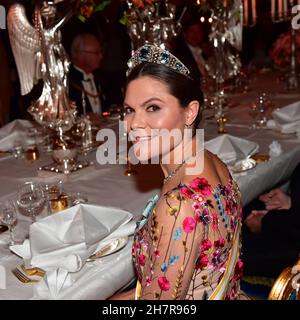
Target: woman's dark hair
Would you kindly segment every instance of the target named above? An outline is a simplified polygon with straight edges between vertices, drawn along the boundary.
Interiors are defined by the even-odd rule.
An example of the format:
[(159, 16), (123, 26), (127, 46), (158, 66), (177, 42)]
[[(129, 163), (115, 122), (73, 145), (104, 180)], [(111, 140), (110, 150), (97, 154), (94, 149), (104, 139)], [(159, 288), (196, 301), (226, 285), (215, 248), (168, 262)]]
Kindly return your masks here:
[(190, 77), (182, 74), (162, 64), (150, 63), (141, 63), (132, 70), (127, 79), (126, 88), (130, 82), (134, 80), (143, 76), (148, 76), (156, 79), (160, 81), (166, 85), (169, 90), (170, 94), (177, 98), (182, 108), (186, 108), (191, 101), (195, 100), (199, 102), (200, 107), (197, 115), (194, 121), (193, 125), (194, 135), (198, 127), (201, 120), (201, 107), (203, 100), (203, 95), (201, 90), (195, 81)]

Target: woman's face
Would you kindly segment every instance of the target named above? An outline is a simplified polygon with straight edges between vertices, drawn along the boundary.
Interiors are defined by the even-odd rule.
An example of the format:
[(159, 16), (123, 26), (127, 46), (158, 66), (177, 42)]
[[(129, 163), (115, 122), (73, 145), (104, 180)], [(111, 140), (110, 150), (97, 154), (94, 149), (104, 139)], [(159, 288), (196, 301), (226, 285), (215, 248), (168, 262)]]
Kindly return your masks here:
[[(134, 146), (134, 152), (136, 157), (141, 161), (146, 161), (155, 157), (160, 157), (167, 154), (181, 142), (182, 138), (182, 133), (185, 127), (186, 115), (186, 109), (181, 107), (177, 98), (170, 94), (168, 88), (163, 82), (148, 76), (143, 76), (130, 82), (126, 91), (124, 106), (125, 110), (125, 128)], [(174, 129), (181, 134), (175, 134), (171, 140), (167, 133)]]

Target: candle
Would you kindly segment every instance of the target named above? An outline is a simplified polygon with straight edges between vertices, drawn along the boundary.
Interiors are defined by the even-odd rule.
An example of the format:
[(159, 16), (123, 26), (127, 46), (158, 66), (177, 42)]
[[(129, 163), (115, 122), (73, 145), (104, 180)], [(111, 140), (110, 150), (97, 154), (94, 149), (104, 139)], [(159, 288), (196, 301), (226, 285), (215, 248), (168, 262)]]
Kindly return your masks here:
[(283, 10), (282, 5), (283, 7), (283, 0), (279, 0), (278, 3), (278, 17), (281, 18), (282, 16)]
[(274, 17), (275, 13), (275, 0), (272, 0), (271, 3), (271, 16)]
[(283, 0), (283, 16), (286, 17), (288, 16), (288, 7), (287, 0)]
[(256, 21), (256, 0), (252, 0), (252, 15), (253, 23), (257, 22)]
[(244, 24), (247, 25), (248, 25), (248, 0), (244, 0)]

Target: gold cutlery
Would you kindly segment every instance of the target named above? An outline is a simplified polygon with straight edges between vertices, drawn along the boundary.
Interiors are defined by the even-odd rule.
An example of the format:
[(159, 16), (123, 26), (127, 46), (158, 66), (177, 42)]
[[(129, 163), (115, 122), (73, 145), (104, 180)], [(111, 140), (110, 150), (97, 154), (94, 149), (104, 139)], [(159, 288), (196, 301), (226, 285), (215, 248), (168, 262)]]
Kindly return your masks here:
[(39, 281), (37, 280), (31, 279), (28, 277), (17, 268), (15, 268), (11, 270), (14, 275), (15, 275), (17, 279), (23, 283), (36, 283)]
[(23, 264), (22, 263), (21, 268), (25, 273), (28, 276), (37, 276), (44, 277), (45, 273), (46, 272), (42, 269), (37, 267), (29, 268), (25, 268), (25, 265)]

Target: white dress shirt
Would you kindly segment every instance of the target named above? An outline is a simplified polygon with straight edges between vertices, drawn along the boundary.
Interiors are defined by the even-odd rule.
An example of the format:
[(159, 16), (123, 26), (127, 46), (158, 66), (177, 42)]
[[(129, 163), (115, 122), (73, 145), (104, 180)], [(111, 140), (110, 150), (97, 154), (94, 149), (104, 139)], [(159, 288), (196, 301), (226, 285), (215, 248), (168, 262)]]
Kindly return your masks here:
[(94, 113), (101, 114), (102, 110), (101, 102), (99, 97), (98, 95), (99, 93), (97, 89), (94, 81), (94, 77), (92, 73), (87, 74), (80, 68), (76, 66), (73, 67), (83, 74), (83, 78), (82, 83), (84, 89), (86, 93), (90, 93), (93, 95), (86, 94), (89, 100), (92, 109)]

